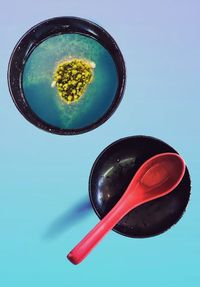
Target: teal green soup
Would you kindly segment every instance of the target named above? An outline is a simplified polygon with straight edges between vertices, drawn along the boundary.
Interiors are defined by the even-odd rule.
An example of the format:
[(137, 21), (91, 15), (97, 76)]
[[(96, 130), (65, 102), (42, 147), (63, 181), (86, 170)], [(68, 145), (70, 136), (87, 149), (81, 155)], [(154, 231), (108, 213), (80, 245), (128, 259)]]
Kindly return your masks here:
[[(49, 38), (36, 47), (30, 55), (25, 64), (22, 80), (22, 84), (24, 95), (29, 105), (35, 114), (41, 119), (47, 123), (52, 125), (57, 128), (66, 129), (75, 129), (85, 128), (97, 122), (107, 111), (113, 102), (115, 97), (118, 85), (118, 78), (115, 64), (111, 55), (100, 43), (93, 39), (79, 34), (65, 34), (56, 36)], [(94, 71), (94, 77), (92, 83), (88, 85), (87, 89), (83, 97), (77, 102), (70, 105), (63, 102), (57, 94), (57, 88), (51, 88), (54, 72), (58, 63), (69, 56), (79, 58), (83, 58), (96, 63)]]

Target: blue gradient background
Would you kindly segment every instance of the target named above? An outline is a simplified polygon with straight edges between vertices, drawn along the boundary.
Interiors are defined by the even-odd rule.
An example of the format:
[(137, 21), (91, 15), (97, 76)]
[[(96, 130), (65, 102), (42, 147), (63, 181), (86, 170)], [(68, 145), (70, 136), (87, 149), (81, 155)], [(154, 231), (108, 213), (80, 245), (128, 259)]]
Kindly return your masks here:
[[(1, 40), (0, 56), (1, 60), (0, 71), (0, 126), (1, 130), (0, 143), (0, 285), (5, 287), (18, 286), (24, 287), (47, 286), (153, 286), (171, 287), (186, 286), (196, 287), (200, 285), (199, 263), (200, 259), (200, 212), (200, 182), (199, 178), (200, 116), (200, 35), (199, 30), (200, 20), (199, 16), (200, 4), (199, 0), (155, 1), (113, 1), (105, 0), (97, 1), (31, 1), (4, 1), (1, 6), (0, 28)], [(124, 98), (118, 109), (109, 121), (94, 131), (80, 136), (68, 137), (52, 135), (38, 129), (26, 121), (16, 109), (8, 92), (6, 74), (9, 57), (16, 42), (31, 26), (45, 19), (61, 15), (75, 15), (90, 19), (101, 25), (111, 33), (118, 43), (124, 55), (127, 67), (127, 85)], [(179, 151), (186, 161), (192, 177), (192, 196), (186, 212), (178, 224), (162, 235), (147, 239), (130, 239), (111, 232), (81, 265), (75, 266), (64, 259), (66, 254), (98, 220), (95, 214), (91, 212), (68, 228), (66, 227), (54, 237), (45, 235), (51, 225), (87, 197), (88, 176), (94, 160), (103, 148), (118, 138), (136, 134), (152, 135), (166, 141)]]

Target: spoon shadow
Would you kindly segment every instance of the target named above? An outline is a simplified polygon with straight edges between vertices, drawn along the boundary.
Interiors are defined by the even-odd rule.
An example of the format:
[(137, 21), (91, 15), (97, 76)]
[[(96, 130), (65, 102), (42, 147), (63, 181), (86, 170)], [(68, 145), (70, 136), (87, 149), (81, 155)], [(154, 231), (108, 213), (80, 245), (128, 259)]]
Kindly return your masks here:
[(51, 240), (59, 236), (60, 234), (69, 229), (81, 220), (83, 220), (92, 210), (91, 204), (89, 200), (90, 199), (83, 199), (76, 205), (70, 210), (64, 213), (57, 218), (52, 222), (43, 236), (43, 239)]

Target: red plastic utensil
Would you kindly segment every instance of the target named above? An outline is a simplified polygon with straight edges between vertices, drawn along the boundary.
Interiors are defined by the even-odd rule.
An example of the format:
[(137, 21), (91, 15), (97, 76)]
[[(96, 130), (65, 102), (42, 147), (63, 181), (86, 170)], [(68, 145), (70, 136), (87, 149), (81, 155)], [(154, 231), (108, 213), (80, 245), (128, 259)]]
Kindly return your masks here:
[(152, 157), (145, 162), (138, 170), (121, 198), (108, 214), (76, 245), (74, 249), (68, 254), (67, 258), (74, 264), (79, 264), (89, 253), (106, 234), (110, 230), (132, 209), (144, 203), (163, 196), (174, 190), (183, 178), (185, 171), (185, 164), (183, 159), (176, 153), (163, 153)]

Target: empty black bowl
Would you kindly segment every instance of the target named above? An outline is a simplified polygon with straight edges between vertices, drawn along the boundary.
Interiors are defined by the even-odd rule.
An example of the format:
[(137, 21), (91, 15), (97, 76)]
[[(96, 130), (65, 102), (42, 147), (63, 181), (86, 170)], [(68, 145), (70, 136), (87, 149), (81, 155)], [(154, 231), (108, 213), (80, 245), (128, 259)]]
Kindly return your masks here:
[[(15, 47), (11, 56), (8, 69), (8, 82), (11, 95), (18, 109), (26, 119), (36, 126), (46, 131), (53, 133), (67, 135), (78, 134), (92, 130), (102, 124), (111, 116), (118, 106), (122, 98), (124, 90), (126, 75), (124, 59), (120, 50), (117, 44), (110, 34), (101, 27), (90, 21), (75, 17), (57, 17), (40, 23), (31, 28), (19, 41)], [(53, 85), (53, 76), (59, 63), (71, 58), (83, 58), (94, 64), (94, 76), (92, 82), (84, 93), (84, 97), (70, 105), (68, 105), (59, 97), (59, 93)], [(78, 85), (73, 91), (78, 91)], [(70, 97), (74, 97), (71, 93)]]
[[(91, 171), (89, 183), (89, 194), (92, 205), (96, 213), (100, 219), (106, 215), (118, 201), (126, 189), (132, 178), (140, 166), (149, 158), (157, 154), (165, 152), (173, 152), (177, 153), (171, 146), (160, 140), (152, 137), (144, 136), (133, 136), (118, 140), (107, 147), (98, 157), (95, 162)], [(191, 183), (187, 167), (185, 174), (181, 182), (175, 190), (169, 194), (163, 197), (144, 204), (136, 208), (130, 212), (115, 226), (113, 230), (125, 236), (140, 238), (148, 237), (157, 235), (167, 230), (181, 218), (188, 203), (190, 195)]]

